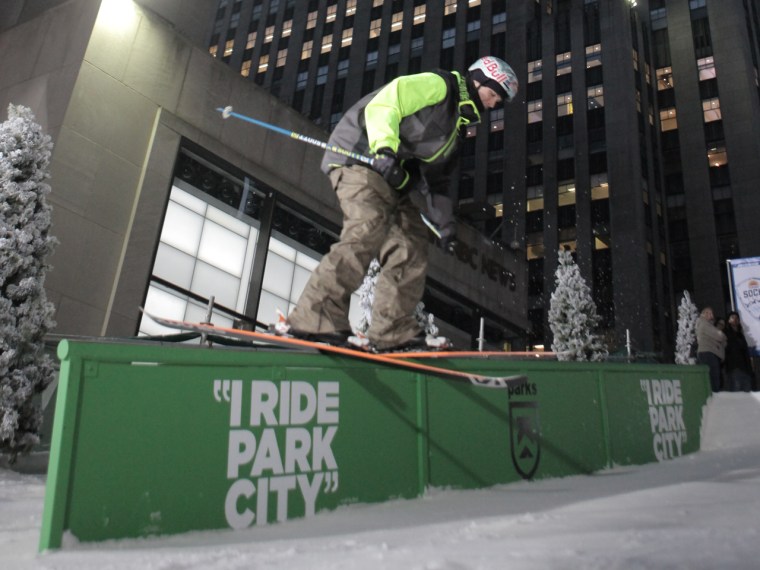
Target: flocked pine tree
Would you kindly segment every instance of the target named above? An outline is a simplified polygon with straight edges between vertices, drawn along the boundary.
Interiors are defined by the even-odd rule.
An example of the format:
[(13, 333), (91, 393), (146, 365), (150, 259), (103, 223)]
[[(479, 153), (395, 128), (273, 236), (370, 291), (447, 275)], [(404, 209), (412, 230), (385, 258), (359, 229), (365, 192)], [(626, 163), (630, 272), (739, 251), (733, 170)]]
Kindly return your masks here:
[[(364, 278), (363, 282), (358, 291), (360, 297), (361, 319), (358, 326), (358, 332), (366, 334), (371, 324), (371, 315), (375, 289), (381, 268), (379, 261), (377, 259), (373, 259)], [(438, 336), (439, 330), (437, 326), (434, 322), (434, 315), (424, 312), (424, 305), (421, 301), (415, 308), (415, 316), (420, 326), (428, 336)]]
[(692, 301), (688, 292), (684, 291), (682, 300), (679, 305), (678, 314), (678, 324), (676, 342), (675, 363), (683, 365), (695, 364), (696, 360), (692, 355), (692, 347), (696, 341), (696, 336), (695, 327), (699, 314), (697, 306)]
[(552, 350), (557, 354), (558, 360), (601, 360), (607, 357), (608, 352), (604, 344), (595, 331), (600, 321), (590, 290), (568, 250), (560, 250), (559, 255), (559, 262), (555, 275), (555, 289), (551, 296), (550, 308), (548, 316), (549, 325), (553, 335)]
[(44, 288), (44, 278), (49, 267), (46, 261), (57, 241), (50, 234), (51, 210), (45, 199), (51, 188), (46, 182), (52, 146), (51, 140), (34, 120), (34, 116), (27, 107), (9, 105), (8, 120), (0, 124), (0, 450), (9, 452), (12, 458), (27, 451), (38, 442), (42, 419), (39, 398), (35, 398), (52, 380), (54, 371), (51, 358), (44, 353), (43, 337), (55, 324), (53, 320), (54, 307), (47, 300)]

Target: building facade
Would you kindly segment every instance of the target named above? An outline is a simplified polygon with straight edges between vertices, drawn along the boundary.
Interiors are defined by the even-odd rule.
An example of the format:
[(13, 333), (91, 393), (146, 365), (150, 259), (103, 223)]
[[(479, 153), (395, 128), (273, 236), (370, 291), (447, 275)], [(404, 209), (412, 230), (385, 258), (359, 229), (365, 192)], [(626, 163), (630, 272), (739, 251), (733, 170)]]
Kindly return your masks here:
[(396, 76), (438, 68), (463, 70), (476, 58), (490, 53), (505, 58), (516, 71), (522, 87), (517, 100), (468, 134), (456, 188), (460, 219), (521, 255), (527, 264), (530, 345), (547, 345), (552, 339), (546, 322), (559, 248), (571, 247), (593, 294), (613, 351), (630, 338), (636, 351), (671, 352), (676, 323), (673, 307), (684, 289), (699, 303), (726, 310), (729, 297), (724, 260), (760, 254), (759, 234), (753, 223), (760, 209), (757, 136), (760, 127), (757, 84), (758, 4), (755, 0), (442, 0), (434, 2), (419, 0), (220, 0), (208, 39), (210, 53), (314, 122), (330, 130), (353, 102)]
[[(214, 324), (262, 327), (276, 318), (276, 309), (287, 312), (298, 297), (308, 275), (339, 232), (340, 212), (327, 178), (318, 170), (323, 150), (238, 120), (224, 119), (219, 109), (231, 104), (239, 113), (324, 141), (329, 133), (208, 53), (208, 24), (218, 6), (217, 0), (20, 0), (7, 3), (0, 15), (0, 109), (11, 103), (29, 106), (53, 140), (49, 202), (53, 208), (52, 234), (60, 240), (45, 284), (48, 297), (55, 305), (58, 336), (128, 336), (168, 332), (141, 315), (140, 308), (171, 318), (204, 321), (212, 298)], [(483, 319), (488, 348), (522, 347), (527, 329), (525, 262), (513, 252), (486, 241), (472, 228), (461, 226), (457, 250), (449, 254), (431, 244), (431, 270), (425, 301), (441, 329), (463, 347), (473, 346)]]

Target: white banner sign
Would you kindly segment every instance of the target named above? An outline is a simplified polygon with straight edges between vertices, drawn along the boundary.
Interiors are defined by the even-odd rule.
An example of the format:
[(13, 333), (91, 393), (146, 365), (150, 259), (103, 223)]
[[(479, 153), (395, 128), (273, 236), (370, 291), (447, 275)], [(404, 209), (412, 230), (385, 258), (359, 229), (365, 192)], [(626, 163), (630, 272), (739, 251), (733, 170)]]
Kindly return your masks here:
[(735, 310), (739, 313), (745, 336), (753, 356), (760, 356), (760, 257), (727, 260), (732, 293), (732, 304)]

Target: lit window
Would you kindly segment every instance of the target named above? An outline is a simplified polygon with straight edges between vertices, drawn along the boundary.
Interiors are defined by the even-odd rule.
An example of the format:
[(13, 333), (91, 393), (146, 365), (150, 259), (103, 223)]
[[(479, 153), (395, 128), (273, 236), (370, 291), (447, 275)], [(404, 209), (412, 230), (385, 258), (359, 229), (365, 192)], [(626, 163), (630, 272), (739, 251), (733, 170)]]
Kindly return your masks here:
[(392, 15), (392, 19), (391, 28), (392, 31), (397, 31), (402, 29), (403, 23), (403, 12), (397, 12)]
[(527, 70), (528, 68), (528, 83), (531, 83), (542, 80), (542, 60), (535, 60), (535, 61), (528, 62)]
[(568, 92), (557, 95), (557, 116), (565, 116), (573, 114), (572, 96), (572, 92)]
[(272, 41), (274, 36), (274, 32), (275, 26), (273, 25), (271, 26), (267, 26), (265, 32), (264, 43), (268, 43)]
[(287, 37), (291, 35), (292, 31), (293, 23), (293, 19), (286, 21), (283, 23), (282, 32), (282, 37)]
[(381, 31), (382, 25), (382, 21), (380, 17), (378, 19), (371, 21), (370, 23), (369, 38), (379, 37)]
[(332, 5), (327, 7), (326, 19), (324, 20), (327, 22), (331, 22), (335, 20), (336, 19), (337, 9), (337, 5)]
[(416, 6), (414, 9), (413, 21), (413, 25), (424, 24), (426, 17), (426, 8), (425, 4), (420, 6)]
[(586, 56), (586, 69), (602, 65), (601, 54), (601, 44), (596, 44), (594, 45), (588, 46), (585, 48)]
[(563, 206), (572, 205), (576, 203), (576, 192), (575, 185), (574, 181), (570, 181), (565, 183), (558, 186), (558, 206)]
[(468, 7), (470, 8), (475, 7), (481, 5), (481, 0), (468, 0)]
[(705, 57), (697, 60), (699, 76), (700, 81), (712, 79), (716, 77), (716, 71), (713, 57)]
[(720, 103), (719, 98), (713, 98), (711, 99), (703, 100), (702, 103), (704, 118), (705, 123), (721, 120), (722, 118), (720, 107)]
[(346, 16), (349, 16), (355, 14), (356, 10), (357, 2), (357, 0), (347, 0), (346, 9)]
[(657, 81), (657, 85), (658, 91), (669, 89), (674, 87), (672, 71), (672, 67), (664, 67), (656, 70)]
[(726, 148), (723, 146), (709, 148), (707, 155), (710, 167), (719, 167), (724, 166), (728, 164)]
[(285, 65), (288, 51), (287, 48), (278, 51), (276, 66), (277, 67), (281, 67)]
[(571, 73), (571, 52), (565, 52), (556, 56), (556, 75), (559, 76)]
[(639, 69), (639, 55), (636, 49), (632, 50), (632, 55), (633, 65), (634, 69), (638, 71)]
[(233, 39), (226, 41), (225, 46), (224, 53), (224, 57), (227, 57), (231, 55), (233, 51), (234, 45), (234, 39)]
[(251, 49), (255, 46), (257, 35), (257, 33), (258, 32), (254, 31), (249, 33), (247, 38), (246, 49)]
[(664, 132), (677, 129), (678, 128), (676, 110), (674, 106), (669, 108), (663, 109), (660, 112), (661, 131)]
[(526, 189), (527, 196), (526, 207), (526, 211), (531, 212), (544, 209), (543, 186), (531, 186)]
[(466, 127), (466, 133), (465, 137), (467, 138), (471, 138), (476, 136), (477, 134), (477, 126), (473, 125), (471, 125)]
[(528, 114), (528, 123), (534, 123), (542, 121), (542, 100), (536, 100), (527, 102)]
[(216, 45), (214, 45), (209, 47), (209, 52), (211, 55), (211, 56), (216, 58), (218, 53), (218, 46)]
[(243, 77), (248, 77), (250, 73), (250, 70), (252, 63), (251, 59), (242, 62), (242, 63), (240, 72)]
[(447, 15), (455, 13), (457, 8), (457, 0), (445, 0), (444, 9), (444, 15)]
[(342, 31), (341, 47), (345, 47), (351, 45), (352, 42), (353, 28), (349, 28)]
[(384, 0), (373, 0), (373, 7), (377, 7), (382, 6)]
[(604, 107), (604, 102), (603, 85), (598, 85), (587, 88), (588, 109), (590, 110), (599, 108)]
[(269, 62), (269, 55), (267, 54), (262, 54), (259, 60), (258, 70), (258, 74), (259, 73), (265, 72), (267, 70)]
[(651, 68), (649, 63), (645, 62), (645, 78), (647, 85), (651, 85)]
[(302, 60), (310, 58), (312, 54), (313, 44), (313, 40), (309, 40), (309, 41), (304, 42), (302, 49), (301, 58)]
[(331, 50), (332, 46), (332, 38), (333, 38), (332, 34), (328, 34), (323, 37), (322, 42), (321, 53), (327, 53)]
[(307, 18), (306, 29), (311, 29), (315, 27), (317, 21), (318, 13), (317, 11), (313, 11), (308, 14)]

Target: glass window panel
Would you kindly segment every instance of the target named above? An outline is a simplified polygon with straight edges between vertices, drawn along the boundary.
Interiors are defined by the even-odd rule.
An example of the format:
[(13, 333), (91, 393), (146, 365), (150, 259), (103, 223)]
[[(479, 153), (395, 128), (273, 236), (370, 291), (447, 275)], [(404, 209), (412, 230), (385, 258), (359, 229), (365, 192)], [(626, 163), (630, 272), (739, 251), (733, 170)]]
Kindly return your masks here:
[(192, 281), (192, 277), (196, 261), (194, 257), (165, 244), (160, 242), (157, 252), (153, 270), (153, 274), (160, 278), (164, 279), (177, 285), (188, 290)]
[(296, 250), (292, 247), (277, 239), (272, 237), (269, 242), (269, 251), (273, 252), (282, 257), (290, 261), (296, 261)]
[(290, 294), (290, 302), (296, 302), (300, 297), (312, 272), (309, 270), (302, 267), (296, 266), (294, 270), (291, 293)]
[(239, 278), (241, 277), (246, 252), (247, 240), (232, 231), (208, 220), (204, 225), (200, 246), (198, 252), (198, 258)]
[(201, 215), (205, 215), (208, 205), (205, 201), (196, 197), (185, 191), (173, 186), (170, 197), (171, 200)]
[(270, 251), (268, 256), (262, 284), (263, 289), (284, 298), (289, 298), (293, 280), (294, 264), (290, 261)]
[(219, 209), (212, 206), (209, 206), (206, 216), (207, 219), (213, 221), (243, 237), (248, 237), (250, 228), (248, 224), (231, 215), (228, 214)]
[(197, 214), (170, 200), (168, 204), (161, 235), (161, 241), (170, 245), (193, 256), (196, 255), (203, 225), (203, 218)]
[(296, 263), (300, 266), (306, 269), (311, 272), (316, 268), (319, 263), (319, 259), (313, 257), (298, 251), (296, 258)]
[[(179, 297), (155, 286), (151, 285), (146, 296), (145, 307), (146, 312), (168, 318), (178, 320), (184, 320), (187, 304), (184, 298)], [(178, 331), (171, 329), (158, 324), (146, 317), (141, 319), (140, 332), (149, 335), (174, 334)]]
[(233, 307), (236, 301), (240, 284), (240, 280), (226, 272), (211, 266), (201, 261), (197, 262), (191, 290), (195, 293), (207, 298), (214, 296), (216, 302), (227, 307)]
[(287, 315), (289, 312), (290, 305), (286, 299), (277, 296), (267, 291), (262, 291), (259, 302), (259, 306), (256, 318), (259, 322), (268, 323), (274, 322), (275, 321), (278, 310)]

